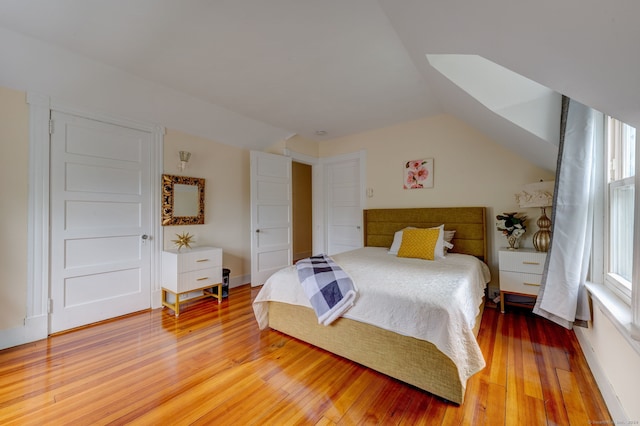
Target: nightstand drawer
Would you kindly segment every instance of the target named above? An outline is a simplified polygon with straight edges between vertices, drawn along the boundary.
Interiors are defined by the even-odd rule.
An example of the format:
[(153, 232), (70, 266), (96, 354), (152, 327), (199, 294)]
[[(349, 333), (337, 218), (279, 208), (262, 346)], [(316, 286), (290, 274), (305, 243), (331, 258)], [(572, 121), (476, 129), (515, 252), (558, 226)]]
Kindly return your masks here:
[(178, 262), (178, 268), (177, 272), (179, 273), (204, 269), (215, 267), (222, 267), (222, 253), (221, 249), (210, 249), (208, 250), (201, 250), (181, 253)]
[(542, 274), (547, 253), (541, 252), (534, 252), (520, 251), (516, 250), (512, 251), (501, 250), (499, 253), (499, 266), (501, 271), (508, 271), (535, 274)]
[(541, 280), (541, 275), (539, 274), (520, 273), (518, 272), (500, 271), (500, 290), (503, 291), (536, 296), (539, 291)]
[(178, 278), (177, 289), (168, 288), (178, 293), (190, 291), (197, 288), (208, 287), (222, 282), (222, 267), (215, 267), (201, 270), (187, 272), (180, 274)]

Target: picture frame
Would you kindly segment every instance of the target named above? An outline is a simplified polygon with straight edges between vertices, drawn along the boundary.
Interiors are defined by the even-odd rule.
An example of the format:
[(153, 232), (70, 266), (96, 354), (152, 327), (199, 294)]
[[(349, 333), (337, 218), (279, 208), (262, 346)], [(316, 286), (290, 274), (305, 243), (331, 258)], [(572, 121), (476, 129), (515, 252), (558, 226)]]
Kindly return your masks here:
[(434, 158), (425, 158), (421, 159), (405, 161), (403, 171), (403, 189), (414, 189), (433, 188), (434, 184), (433, 168), (434, 164)]
[(162, 174), (162, 226), (204, 224), (205, 212), (205, 179), (191, 177)]

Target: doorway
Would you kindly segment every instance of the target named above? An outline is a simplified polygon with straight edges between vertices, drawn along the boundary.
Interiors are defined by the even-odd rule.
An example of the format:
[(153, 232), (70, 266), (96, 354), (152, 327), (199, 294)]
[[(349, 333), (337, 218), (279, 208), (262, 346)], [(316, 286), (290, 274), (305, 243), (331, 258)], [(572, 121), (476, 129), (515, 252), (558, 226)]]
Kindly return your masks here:
[(292, 228), (293, 250), (293, 264), (302, 259), (311, 256), (313, 248), (313, 241), (312, 236), (313, 232), (312, 221), (312, 166), (308, 164), (292, 161)]

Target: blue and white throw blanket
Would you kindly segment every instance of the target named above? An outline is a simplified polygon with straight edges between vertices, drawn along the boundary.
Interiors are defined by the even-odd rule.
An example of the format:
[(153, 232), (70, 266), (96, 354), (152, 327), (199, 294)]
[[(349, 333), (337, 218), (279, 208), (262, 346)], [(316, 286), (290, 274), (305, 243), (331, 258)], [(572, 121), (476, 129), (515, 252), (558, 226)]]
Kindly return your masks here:
[(298, 276), (304, 291), (317, 315), (319, 324), (328, 325), (341, 316), (354, 304), (357, 293), (354, 283), (345, 271), (333, 261), (331, 257), (322, 254), (297, 261), (296, 266)]

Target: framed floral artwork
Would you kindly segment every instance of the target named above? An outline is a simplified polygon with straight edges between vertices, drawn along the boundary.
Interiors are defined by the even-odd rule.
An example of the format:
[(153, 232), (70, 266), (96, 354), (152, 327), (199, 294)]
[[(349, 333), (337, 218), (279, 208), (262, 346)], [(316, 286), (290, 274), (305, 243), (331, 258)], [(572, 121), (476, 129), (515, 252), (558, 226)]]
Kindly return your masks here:
[(433, 158), (425, 158), (427, 159), (422, 159), (407, 161), (404, 166), (404, 171), (403, 176), (404, 180), (403, 189), (433, 188), (433, 165), (434, 161)]

